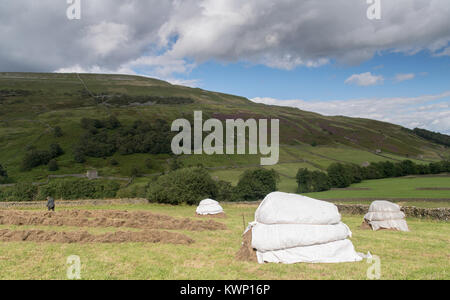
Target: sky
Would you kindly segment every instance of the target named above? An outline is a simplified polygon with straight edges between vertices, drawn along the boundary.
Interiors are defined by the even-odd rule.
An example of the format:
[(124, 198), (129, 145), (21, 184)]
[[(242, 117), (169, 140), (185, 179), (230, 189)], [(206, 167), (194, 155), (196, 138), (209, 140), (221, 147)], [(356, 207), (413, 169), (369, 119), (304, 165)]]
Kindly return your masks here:
[[(375, 119), (399, 124), (409, 128), (419, 127), (450, 134), (450, 6), (448, 0), (190, 0), (60, 0), (2, 0), (0, 6), (0, 71), (49, 72), (77, 72), (135, 74), (163, 79), (175, 84), (180, 84), (247, 97), (253, 102), (290, 106), (327, 115), (342, 115)], [(374, 1), (380, 1), (380, 19), (368, 19), (368, 11)]]

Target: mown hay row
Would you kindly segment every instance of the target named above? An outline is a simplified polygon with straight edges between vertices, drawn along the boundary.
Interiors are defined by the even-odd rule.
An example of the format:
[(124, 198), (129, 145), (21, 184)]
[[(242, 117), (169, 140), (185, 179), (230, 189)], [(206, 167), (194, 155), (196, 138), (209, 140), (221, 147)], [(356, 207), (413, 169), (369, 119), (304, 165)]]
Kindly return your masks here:
[(194, 240), (183, 234), (164, 231), (158, 231), (154, 230), (150, 231), (134, 232), (118, 232), (101, 234), (97, 235), (91, 234), (85, 231), (71, 232), (60, 232), (37, 230), (28, 230), (18, 231), (6, 229), (0, 231), (0, 241), (5, 242), (40, 242), (63, 243), (117, 243), (136, 242), (181, 244), (186, 245), (194, 243)]
[(223, 230), (227, 228), (224, 224), (211, 220), (192, 220), (188, 218), (179, 218), (147, 212), (137, 211), (133, 212), (121, 211), (86, 211), (80, 210), (53, 212), (36, 212), (28, 211), (0, 210), (0, 225), (15, 225), (20, 226), (24, 225), (35, 226), (62, 226), (85, 227), (116, 227), (114, 228), (124, 227), (142, 229), (158, 229), (181, 230), (197, 231), (214, 230)]

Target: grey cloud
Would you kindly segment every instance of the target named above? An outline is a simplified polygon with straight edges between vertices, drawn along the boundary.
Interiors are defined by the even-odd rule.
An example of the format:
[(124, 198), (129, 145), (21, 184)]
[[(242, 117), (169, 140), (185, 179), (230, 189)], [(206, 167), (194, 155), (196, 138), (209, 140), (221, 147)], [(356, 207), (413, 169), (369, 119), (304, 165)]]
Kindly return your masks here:
[[(392, 51), (412, 53), (422, 50), (430, 51), (431, 55), (447, 55), (450, 38), (450, 7), (447, 0), (382, 0), (382, 19), (378, 21), (369, 21), (366, 16), (367, 5), (365, 0), (246, 0), (169, 0), (165, 1), (153, 0), (144, 1), (132, 0), (82, 0), (82, 19), (78, 21), (68, 21), (65, 14), (67, 6), (66, 1), (42, 0), (5, 0), (0, 3), (0, 71), (51, 71), (76, 67), (86, 70), (98, 69), (110, 71), (144, 69), (150, 75), (168, 76), (166, 67), (153, 65), (155, 61), (168, 62), (173, 66), (184, 60), (188, 65), (210, 60), (216, 60), (228, 62), (245, 61), (283, 69), (290, 69), (300, 66), (317, 67), (334, 60), (350, 64), (354, 64), (369, 59), (378, 51)], [(190, 66), (176, 68), (175, 72), (189, 72)], [(136, 65), (140, 62), (151, 61), (150, 65)]]
[[(446, 45), (450, 38), (450, 21), (448, 17), (450, 10), (445, 0), (410, 0), (382, 1), (383, 12), (381, 21), (371, 21), (366, 18), (367, 3), (361, 0), (301, 1), (281, 0), (277, 1), (261, 0), (250, 0), (241, 5), (239, 0), (217, 1), (200, 1), (188, 0), (174, 10), (171, 15), (170, 20), (161, 31), (163, 38), (175, 34), (180, 38), (173, 47), (172, 54), (178, 57), (189, 56), (197, 60), (218, 59), (229, 61), (244, 59), (257, 62), (267, 62), (267, 56), (279, 60), (290, 57), (290, 68), (299, 65), (311, 65), (311, 62), (326, 59), (333, 59), (352, 64), (371, 58), (376, 51), (389, 50), (412, 53), (425, 49), (436, 51)], [(195, 6), (195, 14), (186, 14), (186, 10)]]
[[(66, 10), (68, 6), (65, 1), (43, 0), (38, 1), (26, 0), (8, 0), (0, 2), (0, 38), (2, 42), (0, 46), (0, 71), (52, 71), (77, 64), (87, 68), (93, 65), (97, 65), (111, 69), (116, 68), (132, 59), (139, 58), (149, 45), (157, 42), (157, 32), (169, 13), (171, 5), (170, 1), (134, 1), (102, 0), (82, 1), (82, 20), (68, 20), (66, 16)], [(127, 42), (105, 56), (100, 55), (85, 42), (91, 28), (102, 23), (117, 24), (129, 27)]]

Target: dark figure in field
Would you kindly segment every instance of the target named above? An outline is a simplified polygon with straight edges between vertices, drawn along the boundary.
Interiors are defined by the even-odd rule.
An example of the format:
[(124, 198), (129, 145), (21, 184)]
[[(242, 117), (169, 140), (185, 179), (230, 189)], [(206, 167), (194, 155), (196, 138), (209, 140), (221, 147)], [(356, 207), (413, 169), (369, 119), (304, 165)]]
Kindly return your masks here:
[(48, 211), (53, 210), (51, 211), (55, 211), (55, 202), (53, 198), (49, 196), (48, 198), (47, 196), (47, 203)]

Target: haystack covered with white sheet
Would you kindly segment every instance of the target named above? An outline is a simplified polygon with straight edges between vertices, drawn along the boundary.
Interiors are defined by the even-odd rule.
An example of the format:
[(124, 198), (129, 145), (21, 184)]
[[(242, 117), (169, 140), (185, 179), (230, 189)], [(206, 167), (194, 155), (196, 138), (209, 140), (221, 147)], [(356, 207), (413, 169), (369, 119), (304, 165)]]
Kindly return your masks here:
[(364, 217), (364, 221), (363, 225), (367, 225), (375, 231), (381, 229), (386, 229), (404, 231), (409, 231), (405, 218), (405, 214), (401, 211), (400, 206), (394, 203), (387, 201), (375, 201), (369, 206), (369, 211)]
[(196, 210), (197, 215), (215, 215), (222, 214), (224, 213), (223, 209), (217, 201), (210, 199), (204, 199), (206, 200), (202, 200)]
[[(295, 194), (277, 192), (267, 195), (255, 213), (255, 222), (251, 223), (249, 227), (244, 234), (244, 244), (237, 256), (241, 260), (249, 253), (251, 248), (256, 249), (256, 258), (259, 263), (269, 262), (290, 264), (303, 262), (312, 263), (332, 263), (361, 261), (362, 257), (357, 254), (349, 238), (352, 234), (348, 226), (341, 222), (341, 216), (334, 204)], [(247, 239), (251, 245), (244, 246)], [(251, 234), (251, 239), (247, 237)]]

